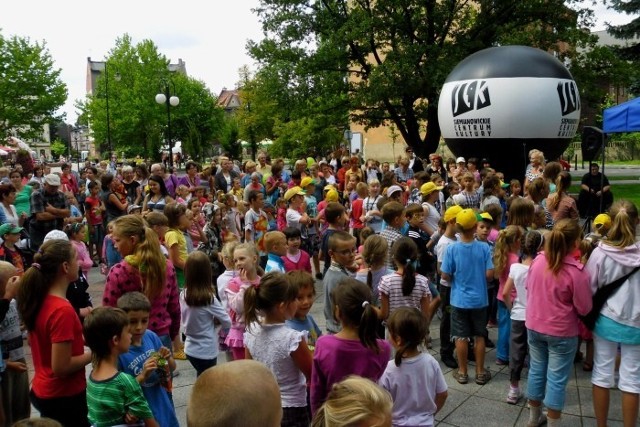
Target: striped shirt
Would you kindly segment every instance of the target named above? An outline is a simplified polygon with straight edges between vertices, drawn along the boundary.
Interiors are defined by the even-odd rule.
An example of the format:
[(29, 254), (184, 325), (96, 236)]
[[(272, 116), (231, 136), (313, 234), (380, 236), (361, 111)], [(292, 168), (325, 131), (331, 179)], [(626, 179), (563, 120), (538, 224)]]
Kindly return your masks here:
[(402, 233), (397, 229), (388, 225), (379, 235), (384, 238), (387, 242), (388, 246), (387, 257), (387, 263), (388, 267), (392, 270), (396, 270), (395, 264), (393, 260), (392, 247), (396, 240), (403, 237)]
[(415, 275), (416, 282), (411, 294), (404, 296), (402, 290), (402, 284), (403, 276), (396, 272), (382, 277), (378, 288), (381, 299), (383, 294), (389, 297), (389, 314), (398, 308), (403, 307), (412, 307), (421, 310), (421, 300), (425, 297), (431, 296), (428, 284), (428, 279), (420, 274)]
[(126, 413), (136, 416), (140, 420), (154, 418), (146, 399), (142, 392), (141, 387), (133, 376), (123, 372), (119, 372), (111, 378), (101, 381), (94, 380), (90, 375), (87, 384), (87, 396), (88, 416), (92, 426), (101, 427), (107, 427), (125, 424), (124, 417)]

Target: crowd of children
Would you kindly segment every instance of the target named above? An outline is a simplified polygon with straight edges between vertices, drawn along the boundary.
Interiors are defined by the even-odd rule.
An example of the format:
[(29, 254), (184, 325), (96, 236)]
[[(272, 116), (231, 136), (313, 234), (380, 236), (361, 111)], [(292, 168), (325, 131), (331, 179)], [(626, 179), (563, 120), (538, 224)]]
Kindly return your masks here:
[[(30, 335), (36, 373), (30, 399), (40, 412), (67, 425), (109, 426), (123, 424), (178, 426), (172, 399), (172, 383), (177, 359), (187, 359), (198, 376), (188, 411), (188, 425), (207, 425), (228, 415), (195, 406), (196, 390), (233, 373), (233, 368), (217, 366), (220, 354), (260, 376), (259, 369), (244, 359), (252, 359), (269, 368), (276, 388), (264, 384), (264, 401), (277, 395), (282, 412), (273, 415), (282, 426), (336, 425), (326, 420), (348, 416), (353, 423), (366, 413), (382, 425), (430, 425), (447, 400), (447, 387), (440, 365), (428, 351), (433, 340), (428, 330), (435, 315), (440, 316), (440, 357), (460, 385), (470, 382), (469, 362), (475, 362), (475, 383), (485, 385), (493, 376), (485, 364), (486, 347), (496, 347), (496, 365), (510, 365), (510, 384), (505, 401), (515, 405), (526, 393), (530, 408), (529, 426), (557, 423), (564, 404), (565, 373), (579, 351), (578, 337), (586, 343), (583, 369), (599, 366), (591, 330), (577, 319), (590, 311), (592, 290), (582, 266), (616, 221), (604, 213), (593, 219), (593, 232), (583, 237), (566, 194), (567, 173), (557, 175), (559, 194), (548, 199), (548, 206), (534, 192), (548, 193), (548, 183), (530, 182), (524, 195), (518, 179), (506, 184), (502, 175), (488, 167), (474, 168), (478, 161), (458, 159), (448, 175), (435, 162), (427, 171), (412, 172), (416, 159), (402, 158), (394, 171), (369, 161), (362, 170), (357, 156), (346, 158), (335, 176), (327, 162), (299, 161), (290, 173), (278, 162), (251, 173), (243, 188), (242, 177), (231, 177), (227, 192), (208, 191), (202, 185), (178, 185), (154, 175), (132, 195), (142, 206), (122, 197), (119, 178), (107, 178), (106, 198), (94, 180), (87, 183), (84, 201), (85, 221), (69, 221), (61, 237), (53, 231), (30, 263), (15, 246), (23, 229), (15, 224), (0, 224), (0, 289), (10, 281), (23, 281), (17, 302), (12, 300), (0, 329), (3, 413), (5, 420), (16, 421), (29, 416), (28, 380), (19, 315)], [(102, 307), (95, 309), (87, 294), (89, 270), (100, 263), (107, 280)], [(318, 284), (321, 278), (325, 332), (310, 314)], [(519, 387), (526, 362), (530, 366), (527, 393)], [(61, 374), (71, 379), (62, 395), (58, 389)], [(489, 340), (487, 327), (497, 327), (497, 344)], [(93, 367), (86, 381), (79, 376), (90, 361)], [(67, 411), (77, 405), (87, 408), (85, 415)], [(238, 393), (254, 393), (237, 383)], [(53, 318), (55, 329), (42, 326)], [(260, 425), (268, 425), (266, 411)], [(92, 352), (82, 350), (83, 341)]]

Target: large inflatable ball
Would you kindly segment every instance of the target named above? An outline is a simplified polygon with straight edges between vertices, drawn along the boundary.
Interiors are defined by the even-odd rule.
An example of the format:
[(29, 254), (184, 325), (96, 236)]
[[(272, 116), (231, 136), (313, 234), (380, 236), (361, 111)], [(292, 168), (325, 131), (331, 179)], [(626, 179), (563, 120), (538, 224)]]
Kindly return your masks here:
[(536, 148), (542, 151), (547, 159), (554, 160), (562, 154), (576, 133), (580, 117), (580, 101), (577, 86), (570, 73), (563, 64), (551, 55), (539, 49), (523, 46), (504, 46), (485, 49), (469, 56), (457, 65), (447, 78), (441, 92), (438, 108), (438, 115), (441, 131), (447, 145), (456, 156), (488, 158), (495, 169), (503, 171), (508, 178), (523, 178), (527, 163), (529, 150)]

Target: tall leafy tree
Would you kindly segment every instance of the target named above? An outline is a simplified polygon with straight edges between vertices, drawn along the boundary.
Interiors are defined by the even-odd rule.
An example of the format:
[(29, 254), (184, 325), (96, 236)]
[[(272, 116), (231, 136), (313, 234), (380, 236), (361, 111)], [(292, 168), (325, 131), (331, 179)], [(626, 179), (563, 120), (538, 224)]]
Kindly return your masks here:
[(54, 62), (44, 42), (33, 42), (28, 38), (13, 36), (6, 38), (0, 32), (0, 137), (13, 133), (24, 139), (39, 139), (42, 134), (43, 125), (54, 119), (55, 113), (65, 102), (68, 94), (66, 85), (60, 79), (61, 70), (55, 67)]
[[(171, 138), (173, 142), (182, 141), (185, 152), (197, 158), (207, 153), (212, 142), (220, 133), (222, 128), (222, 112), (216, 105), (216, 99), (202, 82), (179, 73), (173, 73), (168, 70), (169, 59), (159, 53), (153, 41), (145, 40), (135, 45), (127, 34), (116, 40), (116, 45), (109, 54), (107, 61), (108, 73), (103, 72), (98, 80), (96, 91), (86, 102), (77, 104), (82, 110), (79, 120), (88, 120), (95, 139), (101, 143), (103, 153), (107, 151), (107, 134), (110, 129), (112, 148), (129, 156), (138, 155), (148, 158), (159, 158), (162, 151), (167, 149), (165, 142), (168, 123), (166, 106), (155, 103), (155, 96), (169, 86), (170, 93), (180, 98), (179, 106), (170, 106), (171, 122)], [(107, 124), (107, 93), (109, 104), (109, 120)]]
[[(616, 37), (627, 40), (640, 38), (640, 0), (610, 0), (609, 7), (614, 10), (632, 16), (636, 17), (626, 24), (616, 26), (612, 25), (608, 25), (608, 31)], [(640, 43), (637, 41), (632, 41), (626, 46), (619, 49), (625, 58), (636, 60), (640, 59)]]
[[(446, 76), (460, 60), (481, 49), (502, 44), (523, 44), (556, 51), (562, 60), (572, 58), (577, 40), (589, 36), (581, 29), (591, 24), (592, 12), (582, 7), (579, 0), (479, 0), (472, 2), (461, 0), (442, 1), (436, 0), (262, 0), (256, 11), (262, 21), (266, 37), (261, 42), (249, 44), (250, 52), (263, 66), (289, 69), (292, 74), (291, 83), (313, 81), (315, 77), (322, 76), (321, 99), (324, 109), (331, 109), (346, 101), (351, 120), (369, 127), (393, 124), (401, 136), (421, 157), (436, 150), (441, 136), (437, 114), (439, 93)], [(299, 119), (313, 120), (314, 115), (307, 115)], [(297, 88), (293, 87), (286, 92), (295, 93)]]

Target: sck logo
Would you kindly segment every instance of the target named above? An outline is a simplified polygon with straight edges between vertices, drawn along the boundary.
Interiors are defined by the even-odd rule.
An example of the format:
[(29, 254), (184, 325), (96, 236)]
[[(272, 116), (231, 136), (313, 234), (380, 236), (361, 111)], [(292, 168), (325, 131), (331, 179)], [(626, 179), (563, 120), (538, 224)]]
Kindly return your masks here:
[(452, 109), (454, 117), (472, 110), (478, 110), (487, 107), (491, 105), (488, 86), (486, 81), (482, 80), (474, 81), (456, 85), (452, 92)]
[(580, 109), (580, 101), (578, 91), (575, 82), (571, 81), (567, 81), (563, 82), (559, 82), (557, 86), (557, 90), (560, 102), (561, 108), (562, 116), (565, 116), (576, 111)]

